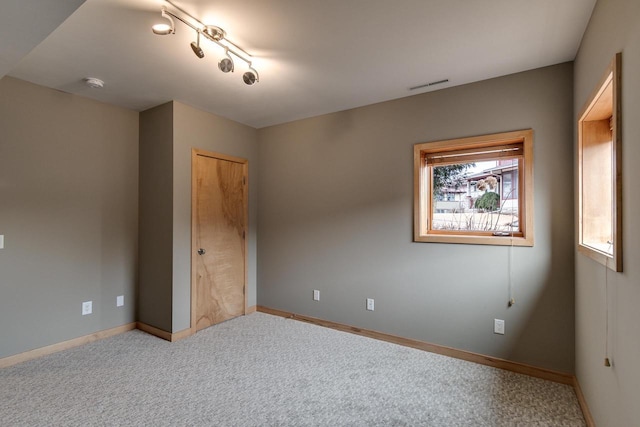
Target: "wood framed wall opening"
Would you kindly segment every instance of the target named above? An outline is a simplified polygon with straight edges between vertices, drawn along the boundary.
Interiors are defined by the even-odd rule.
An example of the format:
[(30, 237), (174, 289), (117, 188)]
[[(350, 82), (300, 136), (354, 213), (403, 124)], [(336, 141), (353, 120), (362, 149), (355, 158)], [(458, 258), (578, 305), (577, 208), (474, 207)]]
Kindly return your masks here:
[(578, 120), (578, 175), (579, 191), (578, 248), (579, 252), (615, 271), (622, 271), (622, 199), (621, 176), (622, 172), (621, 127), (621, 55), (619, 52), (611, 62), (583, 109)]

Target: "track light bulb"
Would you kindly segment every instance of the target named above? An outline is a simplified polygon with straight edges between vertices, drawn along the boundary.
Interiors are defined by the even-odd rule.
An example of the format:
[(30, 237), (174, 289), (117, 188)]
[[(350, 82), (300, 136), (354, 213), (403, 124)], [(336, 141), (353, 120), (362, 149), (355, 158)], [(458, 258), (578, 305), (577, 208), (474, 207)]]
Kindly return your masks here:
[(191, 42), (191, 47), (195, 55), (199, 58), (203, 58), (205, 55), (203, 51), (195, 42)]
[(222, 59), (218, 62), (218, 68), (224, 73), (233, 72), (234, 70), (234, 64), (233, 60), (229, 54), (228, 52), (228, 48), (225, 48), (225, 53), (227, 57)]
[(222, 72), (227, 73), (231, 71), (233, 71), (234, 67), (233, 61), (228, 58), (224, 58), (219, 61), (218, 66), (218, 67)]
[(191, 44), (190, 45), (195, 55), (199, 58), (203, 58), (205, 55), (201, 47), (199, 46), (200, 32), (197, 32), (197, 42), (191, 42)]
[(172, 33), (172, 29), (170, 25), (166, 24), (156, 24), (152, 26), (152, 32), (157, 35), (167, 35)]
[(258, 72), (254, 69), (252, 67), (250, 61), (249, 63), (249, 71), (245, 72), (243, 75), (243, 79), (244, 83), (250, 86), (254, 84), (259, 81), (259, 77)]
[(243, 74), (243, 79), (244, 83), (248, 85), (252, 85), (256, 83), (257, 79), (255, 74), (253, 72), (249, 71), (248, 71)]

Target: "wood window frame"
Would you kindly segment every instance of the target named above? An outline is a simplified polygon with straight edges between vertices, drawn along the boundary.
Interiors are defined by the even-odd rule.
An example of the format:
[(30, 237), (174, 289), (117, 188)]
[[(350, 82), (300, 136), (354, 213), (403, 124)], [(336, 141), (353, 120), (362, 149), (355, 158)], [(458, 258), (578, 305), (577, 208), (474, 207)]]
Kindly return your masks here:
[[(578, 223), (577, 244), (578, 252), (617, 272), (622, 272), (622, 173), (621, 54), (617, 53), (612, 60), (582, 109), (578, 117)], [(604, 209), (593, 202), (591, 194), (601, 191), (606, 192)], [(606, 238), (598, 236), (599, 230), (609, 229), (611, 239), (606, 242), (606, 250), (598, 241)], [(593, 155), (595, 146), (601, 146), (602, 152)], [(606, 141), (605, 135), (607, 130), (611, 133), (607, 136), (611, 141)]]
[[(533, 246), (534, 242), (533, 217), (533, 129), (522, 130), (463, 138), (414, 144), (414, 242), (452, 243), (463, 244)], [(468, 153), (469, 161), (477, 161), (490, 157), (495, 160), (496, 155), (473, 154), (493, 149), (515, 149), (519, 160), (518, 171), (519, 217), (520, 231), (505, 236), (483, 231), (454, 231), (432, 230), (430, 226), (431, 204), (433, 203), (432, 168), (427, 159), (431, 161), (436, 157), (444, 159), (453, 153)], [(516, 146), (522, 146), (521, 151), (517, 152)], [(511, 158), (516, 157), (512, 152)], [(446, 159), (439, 162), (446, 163)]]

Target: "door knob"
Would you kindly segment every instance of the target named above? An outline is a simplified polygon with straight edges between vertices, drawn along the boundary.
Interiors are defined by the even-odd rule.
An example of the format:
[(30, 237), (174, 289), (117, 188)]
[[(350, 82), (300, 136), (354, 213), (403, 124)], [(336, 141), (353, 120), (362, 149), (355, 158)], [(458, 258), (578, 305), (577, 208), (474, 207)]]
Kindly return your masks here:
[(202, 248), (198, 249), (197, 253), (200, 255), (204, 255), (206, 252), (206, 250)]

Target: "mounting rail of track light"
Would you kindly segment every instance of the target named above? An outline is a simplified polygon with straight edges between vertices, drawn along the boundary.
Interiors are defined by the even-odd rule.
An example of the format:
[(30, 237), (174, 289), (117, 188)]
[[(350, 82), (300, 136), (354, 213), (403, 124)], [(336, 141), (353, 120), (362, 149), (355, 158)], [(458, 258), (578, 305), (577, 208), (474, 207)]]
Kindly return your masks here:
[[(243, 61), (247, 64), (249, 70), (243, 74), (243, 81), (248, 85), (252, 85), (259, 81), (259, 75), (257, 71), (252, 65), (252, 57), (247, 52), (231, 41), (226, 36), (226, 32), (220, 27), (204, 24), (199, 20), (181, 8), (175, 5), (170, 0), (163, 0), (167, 4), (162, 6), (161, 16), (169, 21), (170, 24), (157, 24), (152, 27), (153, 33), (157, 35), (166, 35), (175, 34), (175, 23), (174, 18), (186, 25), (196, 32), (196, 41), (189, 44), (197, 58), (202, 58), (206, 55), (200, 46), (200, 36), (201, 36), (220, 46), (224, 49), (224, 56), (218, 63), (218, 67), (223, 73), (233, 72), (236, 68), (231, 54)], [(166, 5), (171, 6), (170, 10)]]

